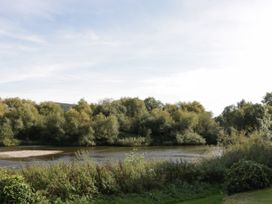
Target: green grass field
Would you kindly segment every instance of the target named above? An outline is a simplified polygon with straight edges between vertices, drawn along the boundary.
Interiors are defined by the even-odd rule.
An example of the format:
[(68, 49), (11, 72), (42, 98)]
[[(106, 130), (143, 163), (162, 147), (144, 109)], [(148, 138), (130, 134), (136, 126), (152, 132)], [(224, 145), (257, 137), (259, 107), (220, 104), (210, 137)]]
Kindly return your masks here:
[(217, 204), (222, 203), (224, 195), (222, 194), (214, 194), (216, 195), (212, 195), (205, 198), (195, 199), (187, 201), (181, 202), (178, 204), (201, 204), (199, 203), (204, 204)]
[(251, 192), (241, 193), (230, 196), (225, 196), (221, 194), (217, 194), (204, 198), (191, 200), (189, 201), (182, 202), (179, 204), (271, 204), (272, 202), (272, 189), (267, 189), (263, 190), (255, 191)]
[(168, 197), (169, 198), (160, 199), (156, 200), (154, 197), (142, 196), (137, 195), (133, 196), (133, 195), (121, 197), (115, 197), (111, 199), (98, 202), (96, 203), (100, 203), (125, 204), (139, 204), (137, 203), (146, 204), (153, 204), (157, 203), (170, 204), (271, 204), (272, 202), (272, 188), (268, 189), (250, 192), (237, 194), (231, 196), (227, 196), (221, 193), (214, 194), (203, 198), (194, 199), (186, 201), (178, 201), (178, 198), (171, 199)]
[(268, 189), (256, 191), (244, 193), (236, 194), (232, 196), (225, 197), (224, 200), (223, 204), (245, 204), (271, 204), (272, 202), (272, 188), (271, 188), (269, 189)]

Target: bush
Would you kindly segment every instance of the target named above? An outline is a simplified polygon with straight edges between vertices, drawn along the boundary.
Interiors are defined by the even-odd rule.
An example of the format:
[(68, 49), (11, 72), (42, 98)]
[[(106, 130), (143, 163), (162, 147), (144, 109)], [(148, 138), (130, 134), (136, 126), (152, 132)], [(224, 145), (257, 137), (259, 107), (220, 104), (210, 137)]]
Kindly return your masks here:
[(269, 167), (270, 168), (272, 168), (272, 147), (271, 143), (267, 142), (250, 142), (242, 145), (235, 145), (229, 148), (225, 151), (223, 155), (220, 159), (224, 165), (228, 168), (229, 168), (235, 163), (241, 160), (249, 160), (254, 161), (258, 163), (263, 164)]
[(226, 184), (227, 192), (230, 194), (247, 191), (252, 190), (261, 189), (269, 186), (271, 182), (272, 169), (271, 169), (264, 165), (248, 160), (242, 160), (238, 162), (233, 164), (232, 166), (228, 171), (226, 176), (227, 180)]
[(201, 178), (199, 179), (203, 182), (206, 182), (212, 184), (219, 184), (224, 182), (224, 180), (226, 172), (226, 168), (219, 158), (215, 157), (216, 158), (210, 158), (203, 161), (198, 165), (198, 167), (201, 173)]
[(180, 160), (180, 161), (173, 162), (175, 161), (166, 161), (160, 164), (156, 169), (156, 175), (162, 176), (166, 183), (180, 183), (184, 182), (191, 183), (198, 182), (200, 179), (201, 172), (199, 167), (194, 163), (189, 163), (185, 161)]
[(144, 156), (133, 151), (129, 154), (125, 158), (124, 162), (119, 162), (118, 166), (114, 169), (117, 183), (119, 184), (121, 192), (126, 193), (141, 193), (151, 189), (155, 189), (160, 187), (161, 186), (160, 179), (155, 173), (154, 168), (155, 168), (155, 164), (151, 161), (147, 162), (144, 160)]
[(201, 145), (206, 143), (206, 140), (198, 134), (192, 131), (188, 130), (189, 131), (184, 131), (186, 132), (182, 134), (178, 134), (176, 135), (176, 139), (178, 144), (187, 145)]
[(89, 198), (93, 197), (97, 193), (97, 189), (95, 185), (95, 180), (96, 170), (95, 166), (91, 163), (86, 161), (87, 162), (69, 163), (60, 163), (52, 165), (44, 166), (34, 166), (22, 169), (22, 173), (26, 179), (32, 186), (36, 191), (42, 191), (45, 195), (51, 199), (61, 198), (63, 200), (73, 198), (76, 196), (85, 196)]
[(119, 191), (119, 186), (117, 183), (110, 165), (101, 166), (103, 165), (97, 165), (96, 168), (97, 172), (96, 179), (96, 185), (98, 189), (99, 192), (103, 194), (112, 194)]
[(9, 175), (5, 172), (1, 172), (0, 185), (0, 203), (11, 204), (15, 203), (26, 204), (31, 203), (35, 203), (35, 197), (36, 197), (29, 185), (25, 182), (23, 177), (22, 176), (14, 175)]
[(126, 146), (139, 146), (146, 145), (147, 141), (146, 143), (146, 138), (144, 137), (129, 137), (127, 138), (121, 138), (117, 140), (117, 145)]

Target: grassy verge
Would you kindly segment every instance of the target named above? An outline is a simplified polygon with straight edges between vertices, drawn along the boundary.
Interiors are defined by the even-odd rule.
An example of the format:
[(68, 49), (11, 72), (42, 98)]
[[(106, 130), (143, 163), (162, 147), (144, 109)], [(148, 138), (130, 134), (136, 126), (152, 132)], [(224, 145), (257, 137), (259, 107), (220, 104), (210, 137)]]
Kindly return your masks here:
[[(102, 204), (106, 203), (117, 204), (136, 204), (140, 203), (145, 204), (153, 204), (157, 203), (172, 204), (240, 204), (272, 204), (272, 188), (268, 189), (242, 193), (236, 194), (231, 196), (227, 196), (222, 193), (215, 193), (211, 195), (207, 195), (204, 197), (187, 200), (182, 200), (182, 196), (184, 199), (184, 195), (182, 193), (178, 193), (172, 197), (165, 192), (157, 192), (149, 194), (141, 195), (137, 194), (125, 195), (121, 196), (109, 197), (103, 199), (99, 199), (93, 202), (94, 203)], [(195, 194), (196, 197), (201, 196), (205, 196), (202, 194)]]
[(230, 196), (225, 197), (223, 203), (224, 204), (235, 204), (239, 203), (252, 204), (271, 204), (272, 202), (272, 188), (268, 189), (249, 192), (237, 194)]
[(137, 203), (146, 204), (171, 204), (182, 203), (188, 200), (206, 198), (206, 197), (211, 199), (208, 201), (222, 199), (222, 194), (216, 192), (216, 187), (212, 186), (204, 186), (200, 185), (188, 185), (187, 187), (183, 186), (177, 187), (172, 185), (162, 190), (152, 191), (147, 193), (139, 194), (124, 194), (116, 196), (104, 196), (96, 199), (92, 203), (99, 204), (108, 204), (106, 203), (115, 204), (139, 204)]
[(218, 194), (211, 195), (207, 197), (203, 198), (195, 199), (182, 202), (176, 203), (177, 204), (221, 204), (223, 200), (224, 194), (222, 193), (216, 193)]

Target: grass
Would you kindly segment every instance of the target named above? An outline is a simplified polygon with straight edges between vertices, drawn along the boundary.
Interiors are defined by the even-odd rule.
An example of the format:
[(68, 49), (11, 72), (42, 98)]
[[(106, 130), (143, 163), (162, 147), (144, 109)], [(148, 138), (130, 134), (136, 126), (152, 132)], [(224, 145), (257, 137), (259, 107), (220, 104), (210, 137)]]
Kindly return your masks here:
[(125, 194), (113, 196), (101, 196), (100, 198), (93, 200), (93, 204), (136, 204), (140, 203), (143, 204), (177, 204), (181, 203), (188, 204), (200, 203), (197, 201), (205, 201), (204, 203), (214, 204), (221, 203), (223, 198), (223, 194), (218, 192), (213, 188), (207, 186), (207, 190), (201, 189), (195, 191), (197, 192), (193, 192), (189, 188), (188, 191), (183, 188), (177, 189), (170, 189), (158, 190), (150, 192), (139, 194)]
[(261, 190), (243, 193), (236, 194), (231, 196), (226, 196), (222, 193), (216, 193), (203, 198), (199, 198), (185, 201), (180, 201), (178, 197), (174, 197), (170, 198), (169, 196), (164, 196), (156, 194), (157, 198), (151, 195), (144, 195), (134, 194), (112, 197), (110, 197), (99, 200), (93, 203), (102, 204), (106, 203), (115, 204), (139, 204), (137, 203), (146, 204), (153, 204), (157, 203), (170, 204), (272, 204), (272, 188), (269, 189)]
[(153, 204), (157, 203), (172, 204), (271, 204), (272, 202), (272, 188), (270, 189), (260, 190), (251, 192), (241, 193), (230, 196), (226, 196), (225, 198), (223, 193), (217, 193), (203, 198), (199, 198), (186, 201), (178, 201), (180, 200), (176, 197), (173, 198), (167, 197), (155, 199), (154, 198), (153, 196), (147, 197), (149, 196), (132, 195), (128, 195), (121, 197), (109, 198), (109, 200), (101, 200), (94, 203), (102, 204), (106, 203), (119, 204), (139, 204), (137, 203), (146, 204)]
[(272, 202), (272, 188), (269, 189), (261, 190), (251, 192), (241, 193), (230, 196), (224, 198), (223, 204), (262, 204), (271, 204)]
[(218, 204), (222, 203), (223, 198), (224, 194), (218, 193), (219, 194), (215, 194), (204, 198), (195, 199), (187, 201), (176, 203), (179, 204)]

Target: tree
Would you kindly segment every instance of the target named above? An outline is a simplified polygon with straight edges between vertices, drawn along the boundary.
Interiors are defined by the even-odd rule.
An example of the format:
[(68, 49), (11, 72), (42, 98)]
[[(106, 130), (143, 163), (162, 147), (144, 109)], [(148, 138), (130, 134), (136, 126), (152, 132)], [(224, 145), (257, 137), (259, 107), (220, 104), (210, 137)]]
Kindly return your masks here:
[(16, 141), (14, 138), (14, 134), (13, 133), (12, 128), (8, 121), (5, 122), (0, 125), (0, 145), (3, 146), (7, 146), (16, 145), (17, 142)]
[(185, 132), (181, 134), (182, 133), (178, 133), (176, 136), (177, 144), (186, 145), (201, 145), (206, 143), (206, 141), (203, 137), (196, 133), (191, 130), (186, 130)]
[(247, 134), (249, 134), (255, 131), (261, 131), (263, 126), (263, 122), (266, 117), (267, 112), (265, 107), (261, 104), (254, 104), (243, 100), (240, 102), (235, 106), (234, 105), (226, 107), (221, 115), (217, 119), (217, 120), (220, 124), (226, 130), (230, 128), (234, 128), (239, 131), (243, 131)]
[(205, 108), (198, 102), (196, 101), (192, 101), (194, 102), (184, 103), (185, 102), (181, 103), (181, 102), (177, 104), (180, 109), (184, 111), (191, 112), (200, 113), (205, 112)]
[(212, 117), (212, 114), (209, 112), (205, 112), (198, 114), (198, 122), (194, 130), (196, 132), (204, 138), (208, 144), (216, 144), (218, 139), (220, 128), (218, 124)]
[(129, 117), (135, 118), (139, 118), (144, 114), (148, 111), (147, 110), (144, 102), (138, 98), (122, 98), (120, 101), (122, 105), (126, 108), (126, 115)]
[(77, 105), (76, 104), (73, 108), (79, 112), (83, 112), (89, 115), (93, 114), (92, 113), (91, 107), (84, 99), (80, 99), (80, 100)]
[(194, 112), (190, 112), (179, 110), (177, 110), (174, 114), (173, 112), (173, 117), (175, 121), (175, 126), (177, 131), (182, 132), (189, 129), (193, 129), (197, 126), (198, 120), (198, 115)]
[(67, 139), (65, 136), (64, 126), (65, 124), (64, 111), (59, 104), (57, 104), (53, 102), (43, 102), (38, 106), (39, 112), (41, 116), (41, 122), (39, 127), (40, 131), (40, 140), (45, 143), (54, 144), (64, 144)]
[(157, 100), (156, 99), (152, 97), (149, 97), (144, 100), (144, 101), (146, 108), (149, 112), (152, 111), (152, 110), (158, 108), (156, 109), (161, 109), (163, 107), (163, 103), (161, 101)]
[(65, 129), (67, 140), (68, 140), (70, 144), (77, 145), (81, 145), (88, 146), (95, 145), (94, 138), (94, 131), (92, 127), (91, 126), (91, 121), (89, 111), (89, 109), (81, 108), (82, 109), (77, 108), (77, 110), (74, 108), (70, 108), (65, 114), (66, 123), (65, 124)]
[(4, 117), (4, 116), (7, 111), (7, 106), (4, 102), (0, 100), (0, 118)]
[(262, 102), (265, 104), (270, 105), (272, 106), (272, 92), (270, 92), (266, 93), (266, 95), (264, 97)]
[(150, 114), (143, 118), (142, 119), (140, 123), (140, 133), (144, 136), (150, 135), (153, 141), (153, 143), (158, 144), (162, 144), (164, 143), (173, 141), (174, 134), (173, 133), (173, 120), (170, 114), (166, 111), (159, 109), (153, 109)]
[(116, 117), (112, 115), (107, 117), (104, 115), (100, 113), (94, 119), (94, 127), (96, 143), (101, 144), (113, 144), (117, 138), (119, 133), (119, 126), (118, 121)]
[(10, 120), (10, 124), (15, 137), (22, 140), (26, 141), (31, 140), (33, 139), (33, 135), (36, 135), (36, 128), (40, 119), (38, 111), (34, 102), (27, 100), (22, 100), (18, 98), (11, 98), (4, 101), (7, 106), (7, 110), (4, 117)]

